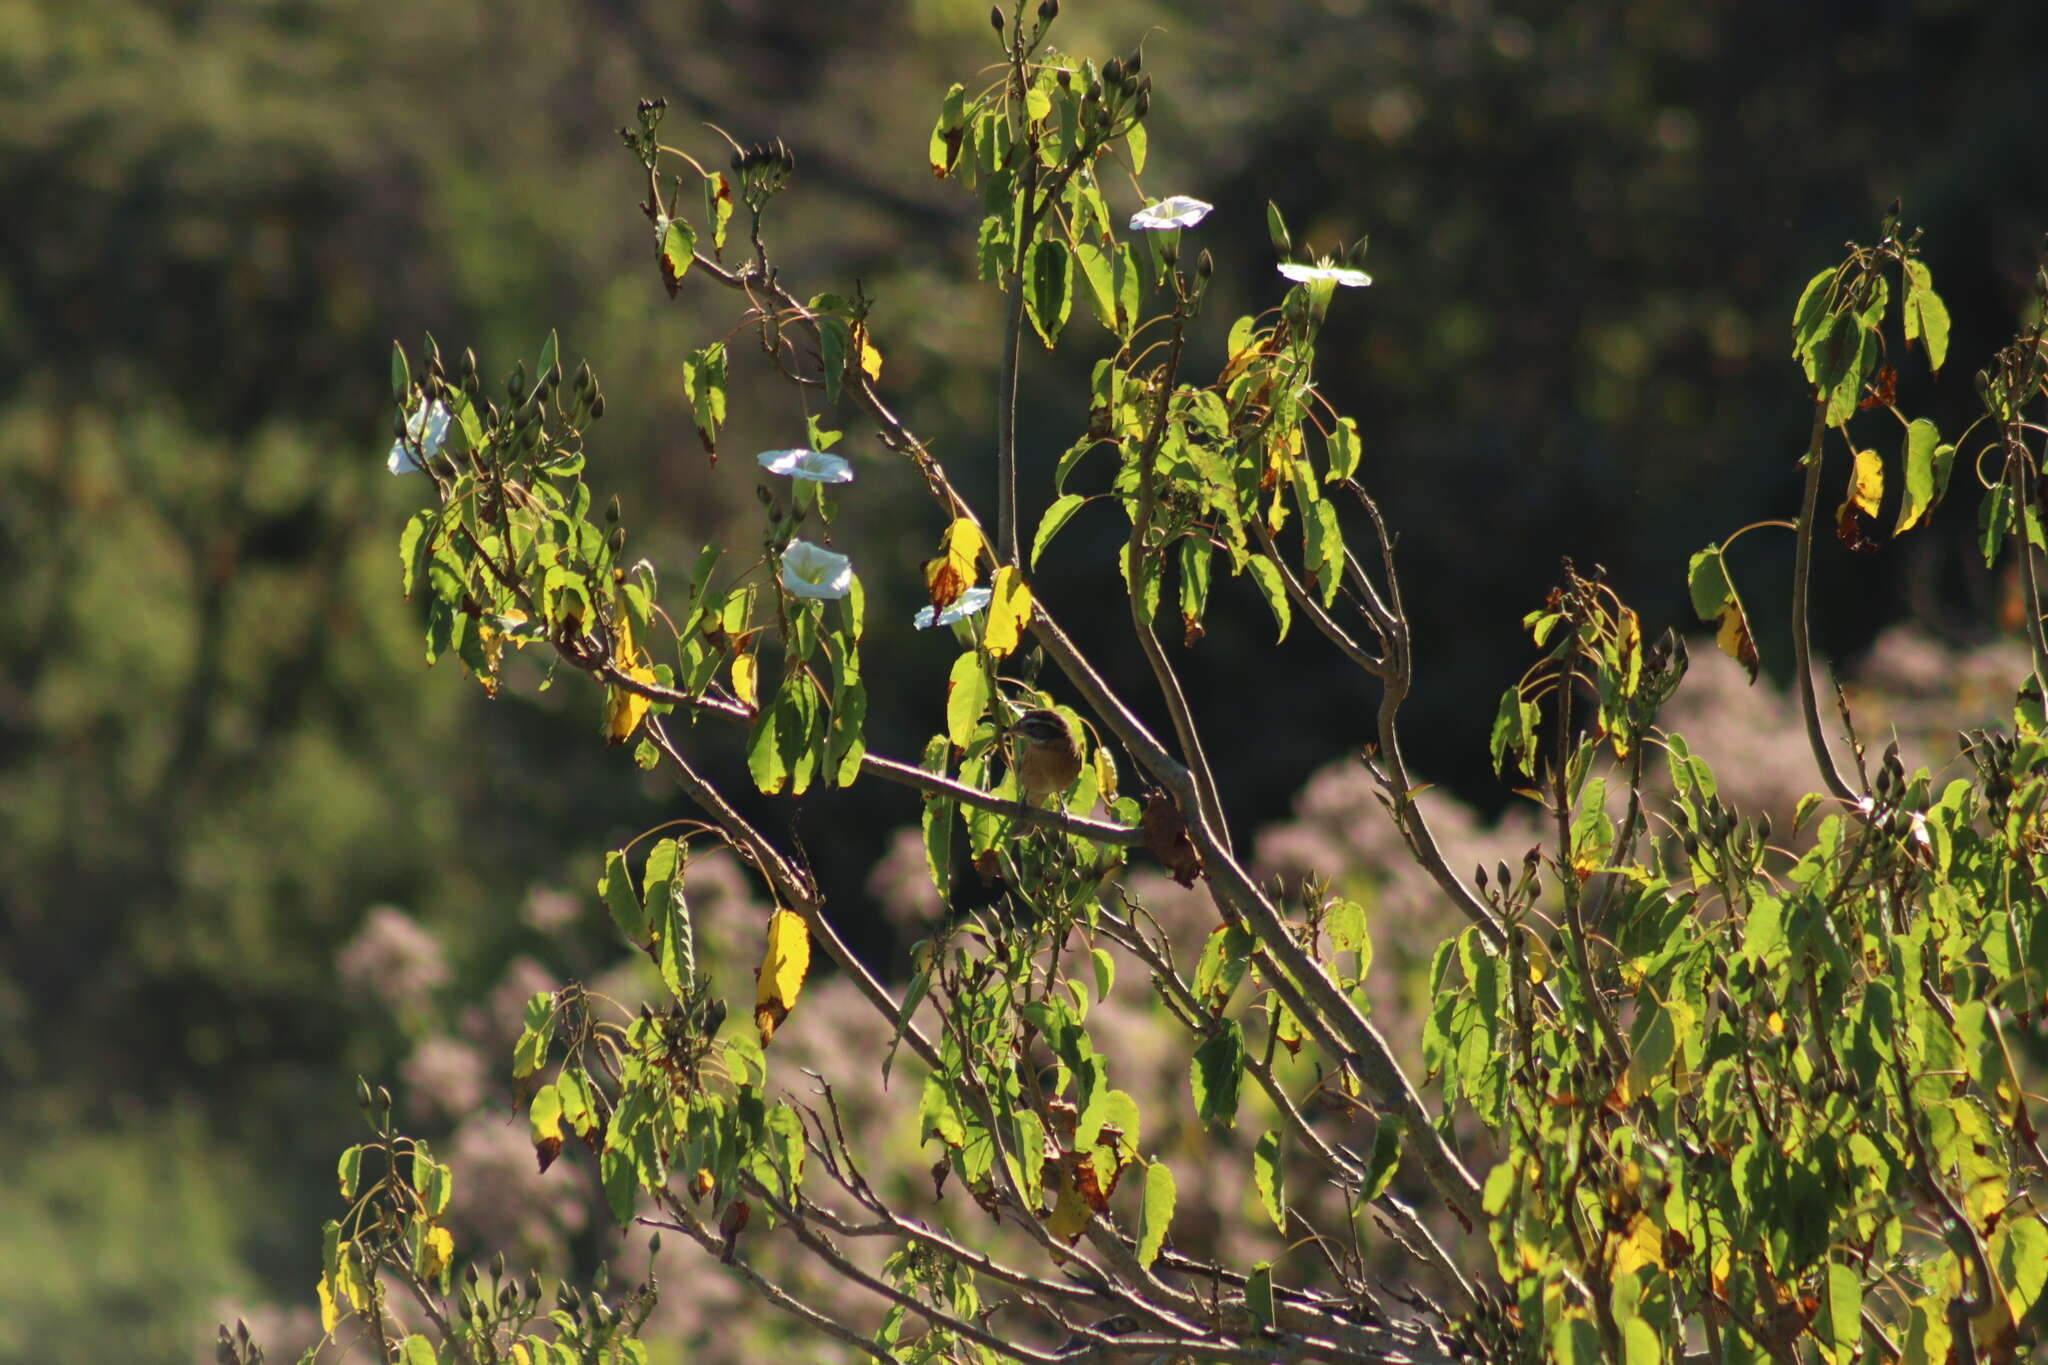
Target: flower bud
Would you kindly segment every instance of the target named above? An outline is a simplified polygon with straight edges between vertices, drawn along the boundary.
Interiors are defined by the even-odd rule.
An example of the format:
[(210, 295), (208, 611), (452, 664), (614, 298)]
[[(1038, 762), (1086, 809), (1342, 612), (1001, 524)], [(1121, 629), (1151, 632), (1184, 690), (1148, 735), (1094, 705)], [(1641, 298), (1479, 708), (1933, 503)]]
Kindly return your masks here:
[(1150, 96), (1150, 89), (1140, 89), (1137, 95), (1134, 110), (1135, 116), (1142, 121), (1149, 114)]
[(1134, 75), (1140, 71), (1142, 63), (1142, 47), (1136, 49), (1126, 61), (1125, 66), (1126, 71)]
[(991, 6), (990, 19), (992, 27), (999, 36), (1003, 34), (1005, 27), (1004, 15), (999, 4)]
[(1111, 58), (1104, 65), (1102, 69), (1102, 78), (1105, 83), (1112, 85), (1121, 85), (1124, 67), (1122, 61), (1116, 58)]
[(601, 392), (593, 398), (590, 408), (590, 415), (592, 420), (597, 420), (602, 418), (604, 414), (604, 398)]
[(1037, 9), (1037, 15), (1042, 25), (1049, 25), (1057, 16), (1059, 12), (1059, 0), (1042, 0)]
[(1215, 266), (1212, 254), (1206, 247), (1198, 257), (1196, 264), (1196, 272), (1197, 278), (1205, 282), (1213, 276)]

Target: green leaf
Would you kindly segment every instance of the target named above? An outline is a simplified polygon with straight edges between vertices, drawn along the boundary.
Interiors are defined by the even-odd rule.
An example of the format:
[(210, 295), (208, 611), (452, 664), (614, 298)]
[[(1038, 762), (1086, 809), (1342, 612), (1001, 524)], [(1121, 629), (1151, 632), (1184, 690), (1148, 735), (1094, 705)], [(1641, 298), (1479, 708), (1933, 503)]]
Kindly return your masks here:
[(863, 730), (867, 706), (867, 694), (863, 683), (854, 680), (835, 689), (827, 738), (824, 775), (832, 784), (842, 788), (852, 786), (859, 774), (866, 751)]
[(2000, 483), (1989, 488), (1980, 506), (1978, 522), (1980, 548), (1987, 568), (1994, 564), (2003, 539), (2012, 526), (2014, 501), (2012, 491), (2008, 485)]
[(728, 361), (724, 342), (715, 342), (685, 358), (684, 366), (685, 387), (690, 397), (698, 434), (707, 454), (716, 462), (718, 432), (726, 418)]
[(403, 346), (394, 339), (392, 351), (390, 375), (393, 401), (402, 407), (406, 406), (411, 388), (409, 365)]
[(1275, 1313), (1271, 1263), (1262, 1261), (1255, 1264), (1247, 1277), (1246, 1286), (1246, 1307), (1264, 1326), (1271, 1327), (1275, 1320)]
[(1043, 240), (1033, 247), (1027, 260), (1024, 284), (1026, 302), (1033, 325), (1049, 350), (1054, 347), (1071, 311), (1073, 284), (1073, 260), (1065, 243), (1057, 240)]
[(1906, 262), (1907, 296), (1904, 314), (1904, 335), (1909, 348), (1914, 340), (1924, 338), (1931, 370), (1938, 372), (1945, 361), (1950, 333), (1950, 317), (1944, 302), (1931, 286), (1931, 273), (1925, 264), (1917, 260)]
[(1627, 1090), (1630, 1098), (1646, 1095), (1666, 1078), (1680, 1041), (1672, 1006), (1660, 1003), (1639, 1014), (1631, 1031), (1631, 1055), (1626, 1075)]
[(647, 919), (640, 902), (633, 889), (623, 852), (612, 851), (607, 853), (597, 890), (607, 904), (616, 927), (628, 943), (636, 947), (644, 947), (648, 941)]
[(852, 348), (852, 330), (846, 319), (836, 316), (820, 315), (815, 320), (820, 347), (820, 354), (826, 403), (836, 403), (839, 398)]
[(929, 144), (929, 160), (934, 177), (943, 178), (951, 173), (956, 166), (964, 139), (965, 119), (964, 86), (956, 83), (950, 86), (945, 95), (941, 112), (934, 127)]
[(1243, 1073), (1244, 1045), (1242, 1029), (1235, 1020), (1224, 1020), (1195, 1053), (1191, 1068), (1191, 1083), (1198, 1114), (1206, 1124), (1234, 1127)]
[(1939, 433), (1934, 423), (1926, 419), (1915, 419), (1908, 427), (1902, 461), (1904, 472), (1904, 492), (1894, 533), (1899, 535), (1924, 523), (1931, 513), (1936, 497), (1934, 459), (1939, 443)]
[(1078, 242), (1073, 249), (1080, 273), (1089, 290), (1091, 304), (1100, 323), (1113, 334), (1123, 335), (1118, 313), (1114, 262), (1109, 252), (1095, 242)]
[[(951, 849), (957, 803), (951, 798), (927, 795), (923, 800), (922, 828), (927, 870), (942, 900), (950, 900), (952, 885), (952, 856)], [(937, 736), (930, 741), (925, 752), (923, 766), (925, 770), (942, 776), (946, 774), (951, 744), (946, 736)]]
[(1079, 494), (1065, 494), (1057, 499), (1046, 511), (1041, 519), (1033, 539), (1030, 557), (1030, 566), (1035, 569), (1041, 554), (1050, 541), (1074, 514), (1089, 501), (1089, 497)]
[(1125, 136), (1125, 143), (1129, 155), (1131, 170), (1134, 175), (1141, 175), (1146, 161), (1149, 141), (1147, 132), (1142, 124), (1134, 123)]
[(1137, 1254), (1140, 1264), (1149, 1267), (1161, 1249), (1175, 1210), (1177, 1195), (1175, 1179), (1165, 1161), (1154, 1160), (1147, 1167), (1141, 1208)]
[(957, 658), (949, 677), (946, 706), (948, 737), (956, 748), (965, 749), (974, 742), (981, 720), (987, 712), (990, 700), (988, 672), (977, 652), (967, 652)]
[(1369, 1201), (1380, 1197), (1390, 1185), (1398, 1169), (1404, 1123), (1398, 1116), (1386, 1115), (1381, 1118), (1376, 1131), (1373, 1150), (1364, 1180), (1364, 1198)]
[(1129, 244), (1119, 244), (1115, 249), (1114, 266), (1116, 301), (1118, 320), (1118, 335), (1127, 338), (1131, 335), (1139, 315), (1142, 279), (1135, 254)]
[(1793, 359), (1807, 359), (1808, 377), (1812, 379), (1812, 362), (1809, 358), (1814, 340), (1820, 335), (1831, 314), (1832, 285), (1838, 273), (1838, 267), (1829, 267), (1813, 276), (1803, 290), (1795, 309), (1792, 353)]
[(1823, 1342), (1831, 1348), (1834, 1360), (1840, 1365), (1847, 1365), (1855, 1360), (1862, 1334), (1861, 1316), (1863, 1295), (1859, 1277), (1849, 1266), (1832, 1261), (1827, 1265), (1825, 1317), (1819, 1327)]
[(1104, 1001), (1108, 998), (1115, 980), (1115, 961), (1105, 949), (1098, 947), (1092, 950), (1091, 959), (1095, 977), (1097, 998)]
[(1340, 419), (1327, 441), (1329, 466), (1326, 482), (1337, 482), (1352, 477), (1361, 461), (1362, 445), (1355, 420), (1347, 416)]
[(356, 1145), (343, 1150), (338, 1163), (338, 1176), (341, 1199), (350, 1200), (355, 1199), (359, 1183), (363, 1150), (362, 1146)]
[(1255, 1186), (1265, 1213), (1283, 1234), (1286, 1230), (1284, 1173), (1281, 1161), (1281, 1135), (1276, 1131), (1269, 1130), (1260, 1137), (1253, 1154), (1253, 1169)]
[(1208, 601), (1212, 575), (1213, 547), (1205, 536), (1198, 532), (1180, 540), (1178, 544), (1179, 594), (1185, 645), (1192, 646), (1204, 633), (1203, 621)]
[(557, 331), (551, 330), (541, 347), (535, 373), (536, 382), (549, 376), (559, 362), (559, 343)]
[(1593, 1323), (1582, 1315), (1561, 1318), (1551, 1332), (1552, 1351), (1558, 1365), (1602, 1365), (1604, 1356), (1598, 1332)]
[[(2037, 1215), (2030, 1217), (2015, 1211), (1991, 1240), (1990, 1257), (2010, 1304), (2015, 1320), (2024, 1319), (2042, 1298), (2044, 1286), (2048, 1286), (2048, 1230)], [(2037, 934), (2048, 930), (2037, 926)]]
[(1278, 625), (1276, 643), (1285, 639), (1291, 624), (1291, 605), (1287, 598), (1283, 579), (1278, 567), (1260, 553), (1248, 556), (1245, 562), (1253, 580), (1263, 596)]
[(1341, 586), (1345, 555), (1345, 546), (1335, 506), (1326, 499), (1312, 504), (1306, 509), (1303, 522), (1306, 566), (1313, 580), (1311, 587), (1318, 593), (1325, 608), (1332, 604)]
[(707, 222), (711, 228), (714, 256), (721, 255), (726, 242), (729, 224), (735, 210), (735, 206), (730, 180), (723, 172), (711, 172), (705, 176), (704, 191)]
[(600, 1174), (609, 1207), (616, 1222), (623, 1226), (629, 1224), (633, 1217), (639, 1186), (638, 1176), (632, 1159), (627, 1151), (608, 1145), (600, 1157)]
[(773, 703), (763, 709), (756, 722), (748, 752), (749, 770), (759, 790), (767, 794), (779, 794), (789, 782), (791, 775), (787, 754), (791, 737), (786, 733), (792, 719), (783, 703), (795, 680), (786, 678)]
[(416, 512), (408, 520), (401, 534), (399, 555), (403, 569), (403, 592), (409, 600), (422, 571), (432, 554), (432, 531), (437, 528), (442, 512), (440, 508), (426, 508)]
[(1269, 237), (1277, 255), (1284, 260), (1290, 259), (1292, 254), (1291, 238), (1276, 203), (1269, 200), (1266, 213)]
[(410, 1334), (403, 1340), (397, 1365), (437, 1365), (437, 1357), (432, 1343), (426, 1336), (419, 1334)]
[(684, 219), (670, 219), (664, 229), (660, 246), (660, 260), (663, 282), (670, 296), (674, 296), (693, 259), (696, 240), (694, 229)]

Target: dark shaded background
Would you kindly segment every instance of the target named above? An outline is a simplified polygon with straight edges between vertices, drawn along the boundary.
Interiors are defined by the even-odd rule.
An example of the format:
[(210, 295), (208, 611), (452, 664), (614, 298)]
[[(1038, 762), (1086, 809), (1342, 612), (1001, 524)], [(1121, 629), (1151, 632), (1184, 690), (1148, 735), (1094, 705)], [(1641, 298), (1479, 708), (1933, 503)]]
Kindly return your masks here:
[[(731, 326), (731, 298), (707, 286), (665, 298), (635, 201), (644, 185), (613, 133), (642, 94), (671, 98), (670, 140), (718, 156), (707, 122), (797, 148), (797, 186), (775, 206), (770, 239), (800, 293), (866, 282), (887, 361), (883, 389), (971, 489), (986, 485), (999, 298), (970, 284), (974, 203), (927, 172), (924, 147), (940, 93), (996, 56), (979, 0), (831, 4), (496, 0), (385, 7), (342, 0), (80, 0), (0, 9), (0, 985), (0, 1088), (13, 1138), (0, 1189), (0, 1359), (185, 1361), (216, 1295), (306, 1292), (355, 1072), (388, 1072), (409, 1027), (339, 988), (334, 955), (374, 903), (403, 904), (456, 947), (451, 999), (494, 979), (510, 954), (566, 951), (513, 913), (535, 886), (587, 894), (602, 848), (672, 810), (673, 798), (596, 744), (598, 698), (578, 684), (488, 703), (450, 669), (425, 673), (393, 547), (417, 488), (386, 476), (388, 347), (428, 331), (501, 373), (558, 327), (567, 356), (588, 355), (609, 397), (591, 479), (624, 497), (637, 549), (679, 574), (705, 539), (755, 535), (751, 450), (801, 439), (789, 392), (741, 366), (725, 462), (709, 470), (680, 403), (680, 356)], [(2040, 13), (2022, 0), (1466, 3), (1068, 3), (1056, 36), (1071, 51), (1105, 57), (1143, 40), (1156, 89), (1147, 190), (1215, 201), (1200, 237), (1220, 262), (1203, 354), (1213, 363), (1230, 318), (1278, 301), (1262, 206), (1277, 199), (1301, 242), (1372, 236), (1373, 289), (1338, 299), (1322, 351), (1326, 393), (1366, 431), (1366, 474), (1398, 528), (1424, 683), (1408, 710), (1413, 764), (1484, 807), (1502, 799), (1483, 761), (1492, 702), (1525, 662), (1516, 624), (1570, 556), (1603, 566), (1652, 629), (1685, 622), (1684, 557), (1749, 520), (1790, 514), (1807, 417), (1786, 331), (1797, 288), (1901, 195), (1957, 323), (1950, 372), (1903, 395), (1953, 433), (1972, 415), (1969, 372), (2014, 326), (2048, 214)], [(1374, 698), (1308, 638), (1272, 651), (1265, 609), (1235, 584), (1185, 667), (1199, 709), (1218, 715), (1234, 813), (1248, 826), (1276, 815), (1309, 769), (1364, 739)], [(875, 594), (873, 745), (906, 756), (928, 735), (951, 651), (906, 626), (936, 518), (855, 421), (845, 424), (862, 473), (839, 528)], [(1846, 658), (1907, 603), (1933, 630), (1955, 632), (2000, 586), (1968, 568), (1966, 488), (1934, 537), (1868, 561), (1822, 546), (1819, 648)], [(1026, 454), (1034, 518), (1053, 458), (1085, 423), (1084, 378), (1104, 336), (1080, 315), (1057, 354), (1028, 356)], [(891, 793), (815, 799), (793, 816), (842, 908), (914, 804)], [(1104, 660), (1135, 660), (1100, 613), (1119, 529), (1097, 508), (1070, 527), (1038, 587)], [(1769, 660), (1782, 666), (1787, 544), (1759, 533), (1733, 554)], [(610, 951), (596, 922), (580, 951)]]

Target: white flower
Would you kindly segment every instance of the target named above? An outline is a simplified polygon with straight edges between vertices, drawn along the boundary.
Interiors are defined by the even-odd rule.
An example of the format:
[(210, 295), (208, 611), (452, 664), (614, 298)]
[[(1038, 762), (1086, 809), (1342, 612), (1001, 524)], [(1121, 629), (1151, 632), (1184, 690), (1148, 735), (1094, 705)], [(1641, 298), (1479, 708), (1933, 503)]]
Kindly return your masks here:
[(1132, 216), (1128, 226), (1133, 230), (1165, 230), (1196, 226), (1212, 211), (1213, 205), (1186, 195), (1175, 195), (1144, 208)]
[(790, 543), (783, 554), (779, 579), (783, 587), (794, 596), (827, 600), (843, 598), (851, 591), (853, 578), (850, 558), (833, 552), (806, 541), (798, 540)]
[[(437, 455), (445, 442), (450, 416), (444, 405), (437, 400), (429, 405), (415, 411), (407, 423), (408, 440), (394, 440), (387, 461), (387, 468), (393, 476), (425, 471), (421, 458), (430, 459)], [(416, 443), (420, 448), (417, 455), (412, 447)]]
[(1312, 266), (1283, 261), (1277, 268), (1286, 279), (1300, 283), (1325, 281), (1349, 287), (1363, 287), (1372, 284), (1372, 277), (1362, 270), (1325, 264)]
[(916, 629), (923, 630), (939, 625), (950, 625), (984, 610), (992, 598), (992, 591), (986, 587), (974, 587), (966, 590), (942, 612), (928, 605), (914, 615), (913, 624)]
[(853, 481), (854, 473), (849, 462), (837, 456), (805, 448), (763, 451), (756, 457), (763, 468), (773, 474), (822, 483), (847, 483)]

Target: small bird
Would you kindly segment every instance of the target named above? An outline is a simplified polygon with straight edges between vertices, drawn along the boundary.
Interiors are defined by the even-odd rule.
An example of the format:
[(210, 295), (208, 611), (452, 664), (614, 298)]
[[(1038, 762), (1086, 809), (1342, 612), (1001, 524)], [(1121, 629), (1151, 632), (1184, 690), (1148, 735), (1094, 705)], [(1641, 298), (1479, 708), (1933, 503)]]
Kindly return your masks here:
[(1020, 740), (1012, 759), (1024, 799), (1034, 803), (1065, 791), (1078, 779), (1082, 766), (1082, 757), (1071, 728), (1059, 713), (1046, 707), (1028, 710), (1006, 733)]

